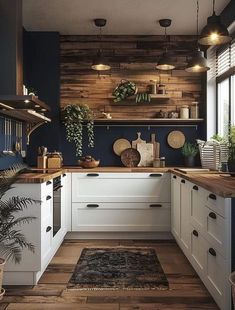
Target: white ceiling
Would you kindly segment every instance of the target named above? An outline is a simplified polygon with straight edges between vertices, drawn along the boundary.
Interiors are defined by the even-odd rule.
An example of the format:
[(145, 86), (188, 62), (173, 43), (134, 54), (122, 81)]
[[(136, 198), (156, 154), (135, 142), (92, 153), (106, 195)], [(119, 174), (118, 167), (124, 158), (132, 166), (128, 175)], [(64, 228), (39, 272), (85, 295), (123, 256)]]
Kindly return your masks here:
[[(107, 24), (103, 32), (104, 34), (123, 35), (128, 35), (132, 34), (139, 35), (155, 35), (162, 34), (162, 30), (158, 23), (158, 19), (167, 18), (172, 18), (172, 25), (167, 34), (195, 34), (196, 30), (196, 0), (35, 0), (23, 0), (23, 19), (26, 30), (37, 31), (58, 31), (62, 34), (93, 35), (98, 33), (93, 21), (94, 18), (107, 18)], [(200, 9), (199, 13), (200, 17), (199, 20), (200, 30), (206, 23), (206, 19), (212, 12), (212, 0), (199, 0)], [(229, 2), (229, 0), (216, 0), (216, 12), (218, 15)]]

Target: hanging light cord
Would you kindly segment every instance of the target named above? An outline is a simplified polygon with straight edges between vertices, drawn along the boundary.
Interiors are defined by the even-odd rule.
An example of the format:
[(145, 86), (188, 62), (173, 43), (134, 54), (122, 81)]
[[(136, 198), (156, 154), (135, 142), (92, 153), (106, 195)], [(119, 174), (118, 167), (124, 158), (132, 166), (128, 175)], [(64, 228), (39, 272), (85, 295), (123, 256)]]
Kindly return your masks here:
[(168, 28), (165, 27), (165, 35), (164, 33), (165, 39), (165, 53), (167, 53), (167, 30), (166, 29)]
[(215, 12), (215, 0), (213, 0), (213, 15)]
[(197, 38), (199, 34), (199, 1), (197, 0)]
[(99, 50), (100, 48), (100, 52), (102, 52), (102, 29), (103, 28), (99, 27), (99, 40), (100, 44), (98, 45), (100, 45)]

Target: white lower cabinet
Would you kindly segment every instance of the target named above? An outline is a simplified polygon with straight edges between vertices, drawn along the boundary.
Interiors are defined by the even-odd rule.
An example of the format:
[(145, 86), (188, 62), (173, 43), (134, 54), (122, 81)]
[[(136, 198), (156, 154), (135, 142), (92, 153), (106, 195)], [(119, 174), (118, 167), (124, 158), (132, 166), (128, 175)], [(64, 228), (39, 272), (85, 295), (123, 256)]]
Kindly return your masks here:
[(170, 173), (109, 173), (72, 173), (72, 232), (166, 232), (170, 233)]
[(171, 228), (176, 240), (209, 291), (218, 305), (223, 310), (231, 310), (231, 291), (228, 278), (231, 271), (231, 199), (220, 197), (178, 176), (174, 179), (172, 174), (172, 198), (175, 194), (174, 191), (179, 192), (178, 203), (172, 202), (172, 217), (178, 212), (180, 212), (180, 216), (177, 214), (177, 224), (181, 227), (177, 229), (178, 233), (176, 233), (176, 226), (174, 218), (171, 222)]
[(172, 175), (171, 178), (171, 231), (174, 237), (179, 239), (180, 237), (180, 179), (178, 176), (174, 175)]
[(38, 203), (31, 205), (20, 214), (20, 216), (32, 216), (36, 218), (31, 223), (23, 225), (21, 228), (22, 233), (25, 235), (26, 239), (34, 245), (35, 249), (34, 253), (24, 249), (22, 252), (22, 259), (19, 265), (11, 261), (8, 261), (5, 266), (3, 282), (4, 285), (35, 285), (38, 281), (60, 245), (67, 231), (66, 220), (66, 205), (67, 177), (69, 180), (69, 176), (63, 175), (61, 178), (61, 185), (56, 189), (61, 191), (61, 200), (60, 209), (61, 213), (60, 224), (60, 228), (56, 234), (53, 233), (53, 221), (55, 220), (59, 221), (59, 219), (53, 218), (53, 180), (42, 183), (34, 184), (15, 184), (13, 188), (6, 194), (10, 196), (16, 196), (29, 197), (39, 201)]

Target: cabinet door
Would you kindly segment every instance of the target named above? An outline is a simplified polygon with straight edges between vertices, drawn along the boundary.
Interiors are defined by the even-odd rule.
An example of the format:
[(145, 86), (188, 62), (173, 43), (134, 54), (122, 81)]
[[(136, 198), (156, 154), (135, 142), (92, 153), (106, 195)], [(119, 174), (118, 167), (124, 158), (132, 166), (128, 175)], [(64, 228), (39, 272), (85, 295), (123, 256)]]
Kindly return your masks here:
[(189, 184), (186, 180), (182, 179), (181, 178), (180, 185), (180, 239), (182, 243), (183, 247), (186, 252), (188, 252), (190, 247), (190, 231), (189, 227), (190, 221), (190, 205), (191, 201), (190, 196), (190, 189)]
[(190, 248), (191, 254), (191, 258), (190, 260), (193, 266), (200, 276), (201, 276), (205, 273), (206, 267), (206, 261), (207, 259), (206, 254), (206, 250), (207, 244), (200, 231), (199, 231), (195, 228), (192, 226), (190, 226), (191, 232), (191, 244)]
[(194, 184), (190, 183), (191, 200), (190, 209), (190, 220), (193, 226), (194, 226), (200, 230), (205, 226), (205, 205), (204, 200), (205, 194), (205, 190), (204, 190), (200, 187)]
[(171, 180), (171, 231), (175, 238), (178, 239), (180, 238), (180, 179), (178, 176), (174, 175), (172, 175)]

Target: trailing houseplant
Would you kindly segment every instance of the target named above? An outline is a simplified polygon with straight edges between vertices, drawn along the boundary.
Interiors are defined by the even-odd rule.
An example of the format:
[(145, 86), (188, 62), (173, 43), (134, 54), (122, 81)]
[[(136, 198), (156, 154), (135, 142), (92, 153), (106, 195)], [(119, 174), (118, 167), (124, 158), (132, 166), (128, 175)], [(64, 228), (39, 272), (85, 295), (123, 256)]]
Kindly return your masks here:
[(22, 233), (20, 228), (21, 226), (29, 223), (35, 219), (35, 217), (27, 216), (20, 216), (20, 213), (30, 205), (38, 202), (30, 198), (14, 196), (4, 197), (9, 190), (13, 188), (13, 185), (16, 181), (20, 173), (25, 169), (25, 165), (16, 165), (0, 173), (0, 258), (0, 298), (4, 291), (2, 285), (3, 267), (6, 260), (12, 260), (16, 263), (20, 263), (22, 256), (22, 250), (25, 248), (30, 251), (34, 252), (34, 245), (28, 241)]
[(195, 164), (195, 156), (196, 156), (198, 152), (198, 148), (197, 145), (189, 142), (185, 142), (181, 150), (181, 152), (184, 157), (185, 165), (187, 167), (193, 167)]
[(115, 97), (114, 102), (119, 102), (137, 93), (137, 88), (135, 83), (130, 81), (124, 80), (122, 80), (120, 84), (115, 88), (113, 92), (113, 96)]
[(75, 144), (76, 152), (76, 156), (82, 156), (83, 138), (83, 127), (84, 122), (85, 120), (86, 124), (88, 139), (88, 147), (94, 147), (94, 117), (92, 112), (88, 106), (84, 104), (85, 105), (69, 105), (65, 107), (65, 124), (67, 140), (74, 143)]
[(231, 126), (230, 129), (228, 140), (228, 145), (229, 149), (228, 154), (228, 168), (229, 172), (235, 172), (235, 126)]

